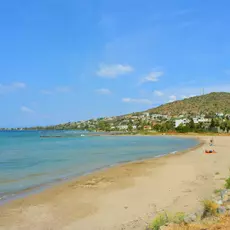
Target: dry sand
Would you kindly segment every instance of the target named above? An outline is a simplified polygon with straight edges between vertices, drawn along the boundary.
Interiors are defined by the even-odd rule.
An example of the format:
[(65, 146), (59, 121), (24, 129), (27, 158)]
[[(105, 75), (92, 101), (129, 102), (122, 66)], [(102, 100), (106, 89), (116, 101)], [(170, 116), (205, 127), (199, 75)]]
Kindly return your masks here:
[(118, 166), (83, 177), (77, 180), (55, 186), (40, 193), (32, 195), (23, 199), (14, 201), (0, 207), (0, 229), (43, 230), (96, 230), (100, 229), (113, 230), (128, 229), (143, 230), (148, 222), (153, 218), (156, 213), (162, 210), (167, 210), (173, 212), (180, 211), (191, 212), (197, 210), (202, 199), (210, 197), (214, 189), (223, 185), (224, 179), (229, 175), (230, 159), (230, 137), (214, 137), (216, 154), (204, 154), (203, 150), (208, 147), (207, 141), (211, 138), (203, 136), (199, 138), (205, 143), (197, 148), (184, 153), (180, 153), (159, 158), (130, 163)]

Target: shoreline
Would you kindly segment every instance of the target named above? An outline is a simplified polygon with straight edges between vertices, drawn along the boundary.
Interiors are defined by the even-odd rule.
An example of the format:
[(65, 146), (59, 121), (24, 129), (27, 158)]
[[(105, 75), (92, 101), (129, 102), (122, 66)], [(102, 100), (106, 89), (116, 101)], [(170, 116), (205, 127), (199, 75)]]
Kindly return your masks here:
[[(84, 174), (80, 175), (63, 176), (61, 179), (61, 177), (49, 182), (32, 187), (27, 188), (23, 190), (13, 193), (3, 194), (3, 195), (0, 199), (0, 207), (14, 201), (25, 199), (29, 196), (31, 196), (44, 192), (48, 189), (50, 189), (54, 187), (68, 184), (72, 182), (81, 181), (79, 180), (84, 180), (84, 178), (91, 175), (92, 176), (97, 173), (104, 172), (106, 173), (106, 169), (107, 170), (121, 166), (125, 167), (126, 165), (134, 163), (140, 163), (147, 160), (154, 160), (154, 159), (166, 157), (170, 155), (174, 155), (181, 154), (194, 150), (198, 148), (204, 144), (200, 138), (198, 137), (191, 136), (175, 135), (164, 135), (166, 138), (167, 136), (171, 137), (195, 139), (199, 142), (193, 147), (189, 148), (182, 151), (176, 151), (158, 155), (153, 157), (152, 156), (148, 157), (141, 158), (136, 160), (124, 161), (120, 161), (120, 162), (104, 166), (90, 171)], [(158, 134), (160, 135), (138, 135), (143, 137), (148, 136), (157, 136), (162, 137), (162, 135)], [(132, 135), (114, 135), (119, 137), (126, 136), (134, 136)], [(108, 135), (103, 135), (106, 136)]]
[[(208, 146), (209, 136), (196, 136), (201, 142), (192, 148), (173, 154), (168, 154), (161, 157), (148, 159), (122, 164), (87, 175), (79, 180), (72, 180), (50, 188), (43, 192), (29, 196), (24, 199), (16, 200), (6, 204), (0, 207), (0, 229), (21, 229), (33, 229), (37, 230), (44, 229), (59, 229), (70, 230), (78, 229), (91, 230), (93, 227), (95, 230), (104, 229), (114, 230), (123, 229), (132, 229), (141, 230), (145, 229), (146, 223), (149, 223), (157, 212), (163, 210), (192, 212), (191, 211), (199, 206), (200, 200), (210, 195), (215, 188), (219, 188), (223, 182), (220, 177), (225, 177), (229, 172), (229, 158), (227, 153), (230, 146), (229, 137), (215, 137), (215, 148), (218, 154), (206, 155), (203, 153), (203, 149)], [(215, 175), (218, 170), (219, 176)]]

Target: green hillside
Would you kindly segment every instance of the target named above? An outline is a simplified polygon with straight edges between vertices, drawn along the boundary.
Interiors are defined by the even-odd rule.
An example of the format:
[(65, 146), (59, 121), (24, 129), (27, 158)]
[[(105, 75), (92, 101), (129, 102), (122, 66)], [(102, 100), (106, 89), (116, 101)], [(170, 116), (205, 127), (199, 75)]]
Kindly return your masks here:
[(173, 116), (183, 114), (189, 114), (193, 115), (200, 114), (207, 114), (224, 113), (230, 113), (230, 93), (222, 92), (215, 92), (201, 96), (197, 96), (182, 100), (177, 101), (170, 103), (165, 104), (155, 108), (148, 110), (148, 112), (159, 114), (171, 115)]

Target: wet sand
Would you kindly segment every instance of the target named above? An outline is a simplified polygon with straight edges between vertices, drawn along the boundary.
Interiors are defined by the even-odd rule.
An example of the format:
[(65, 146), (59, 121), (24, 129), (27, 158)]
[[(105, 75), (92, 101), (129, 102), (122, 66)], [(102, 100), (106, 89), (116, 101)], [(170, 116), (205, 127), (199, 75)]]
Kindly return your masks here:
[(183, 153), (172, 155), (125, 164), (117, 166), (91, 174), (69, 182), (54, 186), (38, 194), (34, 194), (22, 199), (16, 200), (6, 204), (0, 207), (0, 230), (6, 229), (15, 230), (13, 229), (54, 230), (60, 229), (67, 230), (100, 230), (104, 229), (108, 230), (129, 229), (144, 230), (147, 223), (149, 223), (156, 213), (162, 210), (191, 212), (197, 210), (202, 199), (210, 197), (214, 189), (223, 185), (224, 179), (229, 175), (230, 159), (230, 137), (220, 136), (214, 138), (214, 148), (218, 154), (203, 154), (204, 150), (209, 148), (207, 143), (211, 137), (201, 136), (200, 140), (205, 143), (198, 147)]

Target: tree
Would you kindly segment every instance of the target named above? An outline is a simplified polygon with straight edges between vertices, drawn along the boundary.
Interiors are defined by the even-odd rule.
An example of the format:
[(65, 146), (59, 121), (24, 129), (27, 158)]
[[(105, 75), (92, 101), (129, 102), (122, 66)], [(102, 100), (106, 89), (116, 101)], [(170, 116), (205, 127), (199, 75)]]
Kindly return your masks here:
[(226, 121), (226, 125), (227, 131), (228, 133), (230, 130), (230, 121), (228, 121), (230, 120)]
[(161, 128), (161, 125), (160, 124), (156, 124), (155, 126), (154, 124), (154, 130), (157, 130), (155, 131), (160, 132)]
[(189, 124), (188, 123), (188, 127), (192, 132), (195, 128), (195, 124), (193, 119), (191, 117)]
[(225, 133), (225, 131), (227, 127), (227, 126), (226, 122), (222, 122), (220, 125), (221, 131), (222, 129)]
[(214, 128), (215, 126), (215, 122), (213, 118), (212, 118), (210, 126), (210, 128)]
[(176, 129), (176, 131), (181, 133), (185, 133), (189, 131), (189, 127), (187, 125), (185, 126), (182, 124), (180, 124)]
[(128, 130), (130, 133), (133, 129), (133, 127), (131, 123), (128, 125)]

